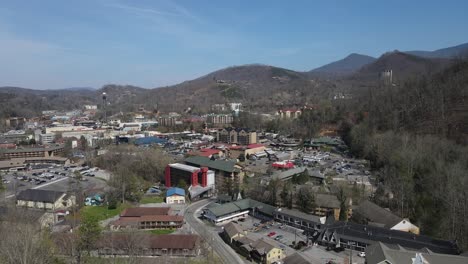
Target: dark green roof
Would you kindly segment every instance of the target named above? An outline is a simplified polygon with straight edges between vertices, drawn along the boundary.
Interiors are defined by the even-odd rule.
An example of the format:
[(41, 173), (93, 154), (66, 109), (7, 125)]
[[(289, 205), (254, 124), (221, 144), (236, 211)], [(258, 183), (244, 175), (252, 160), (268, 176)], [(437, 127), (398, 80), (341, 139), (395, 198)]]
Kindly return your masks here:
[(232, 202), (227, 203), (220, 205), (207, 208), (211, 213), (217, 217), (219, 217), (230, 214), (240, 211), (249, 210), (253, 209), (255, 207), (257, 211), (261, 212), (268, 215), (272, 216), (276, 208), (273, 206), (248, 198)]
[(207, 157), (197, 156), (192, 156), (194, 157), (189, 157), (185, 159), (185, 162), (199, 166), (207, 167), (211, 169), (223, 171), (232, 173), (232, 172), (236, 171), (235, 167), (234, 167), (236, 163), (234, 160), (211, 160), (211, 159)]

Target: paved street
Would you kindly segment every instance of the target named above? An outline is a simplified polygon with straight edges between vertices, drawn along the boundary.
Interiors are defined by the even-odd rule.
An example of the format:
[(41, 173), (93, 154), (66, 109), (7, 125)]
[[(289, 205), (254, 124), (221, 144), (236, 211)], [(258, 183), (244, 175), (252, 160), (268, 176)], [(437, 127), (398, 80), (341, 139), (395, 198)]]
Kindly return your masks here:
[(188, 224), (201, 236), (202, 236), (213, 249), (221, 259), (223, 263), (228, 264), (241, 263), (245, 263), (235, 251), (221, 239), (221, 238), (214, 230), (210, 230), (198, 217), (197, 214), (204, 206), (208, 205), (212, 201), (208, 200), (203, 200), (198, 202), (194, 203), (188, 207), (185, 213), (185, 219)]

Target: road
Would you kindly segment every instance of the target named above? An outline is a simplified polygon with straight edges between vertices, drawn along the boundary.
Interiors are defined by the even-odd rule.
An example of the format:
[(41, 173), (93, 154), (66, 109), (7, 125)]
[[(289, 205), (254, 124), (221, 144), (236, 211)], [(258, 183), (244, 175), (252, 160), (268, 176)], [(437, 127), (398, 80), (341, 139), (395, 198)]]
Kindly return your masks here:
[(227, 244), (223, 241), (216, 231), (211, 229), (204, 224), (200, 219), (198, 219), (197, 215), (200, 210), (211, 202), (210, 200), (203, 200), (194, 203), (189, 206), (185, 212), (185, 219), (186, 223), (190, 225), (198, 234), (204, 238), (204, 239), (217, 254), (220, 258), (223, 263), (228, 264), (241, 263), (245, 263), (235, 251)]

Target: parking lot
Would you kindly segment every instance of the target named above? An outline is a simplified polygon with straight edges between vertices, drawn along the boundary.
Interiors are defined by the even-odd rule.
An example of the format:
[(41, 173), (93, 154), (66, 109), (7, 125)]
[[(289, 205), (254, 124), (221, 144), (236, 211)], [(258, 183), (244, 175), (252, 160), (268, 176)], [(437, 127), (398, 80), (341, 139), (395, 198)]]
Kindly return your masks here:
[[(303, 234), (302, 230), (285, 225), (272, 221), (266, 222), (249, 216), (243, 221), (237, 221), (238, 224), (246, 231), (253, 236), (260, 238), (260, 237), (269, 238), (275, 240), (284, 251), (285, 255), (290, 255), (297, 251), (300, 252), (308, 258), (318, 263), (326, 263), (331, 260), (337, 263), (343, 263), (344, 260), (349, 258), (350, 251), (346, 250), (341, 252), (327, 251), (325, 247), (310, 244), (299, 250), (293, 249), (293, 244), (301, 243), (306, 244), (307, 236)], [(358, 257), (358, 252), (354, 251), (353, 254), (353, 263), (364, 263), (364, 258)]]
[(68, 166), (45, 164), (32, 164), (27, 171), (10, 172), (6, 172), (3, 177), (4, 186), (6, 187), (5, 198), (12, 198), (16, 194), (27, 189), (41, 189), (59, 191), (66, 191), (70, 189), (72, 184), (78, 183), (77, 182), (74, 171), (81, 171), (83, 176), (80, 182), (82, 190), (105, 188), (106, 186), (105, 182), (95, 178), (95, 172), (86, 167), (76, 166)]

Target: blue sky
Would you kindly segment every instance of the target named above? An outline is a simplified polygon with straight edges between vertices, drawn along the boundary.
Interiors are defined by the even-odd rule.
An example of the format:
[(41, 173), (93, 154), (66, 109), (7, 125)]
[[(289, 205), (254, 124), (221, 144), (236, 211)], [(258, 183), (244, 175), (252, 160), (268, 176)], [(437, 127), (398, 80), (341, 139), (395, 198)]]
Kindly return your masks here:
[(17, 1), (0, 0), (0, 86), (8, 85), (39, 89), (51, 89), (89, 86), (98, 88), (108, 83), (129, 84), (150, 88), (168, 85), (195, 78), (221, 68), (236, 65), (259, 63), (278, 66), (300, 71), (305, 71), (342, 58), (353, 52), (376, 56), (391, 50), (432, 50), (468, 42), (468, 1), (307, 1), (252, 0), (226, 1), (196, 0), (187, 1), (141, 0), (95, 0), (65, 1), (61, 0)]

